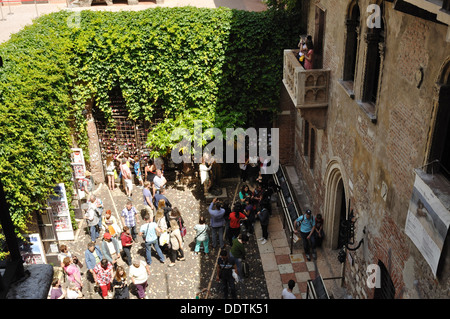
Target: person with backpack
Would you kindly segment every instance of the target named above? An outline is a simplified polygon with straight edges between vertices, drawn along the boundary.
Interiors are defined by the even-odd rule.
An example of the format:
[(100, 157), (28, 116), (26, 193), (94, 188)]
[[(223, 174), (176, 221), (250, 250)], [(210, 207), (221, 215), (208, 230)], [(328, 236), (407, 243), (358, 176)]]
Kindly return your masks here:
[(210, 229), (206, 222), (204, 215), (199, 217), (199, 223), (193, 227), (196, 232), (195, 241), (195, 247), (194, 251), (197, 256), (200, 251), (200, 246), (203, 244), (205, 256), (208, 258), (209, 250), (209, 233)]
[(156, 251), (159, 257), (161, 263), (165, 263), (165, 258), (159, 246), (157, 232), (162, 233), (162, 231), (153, 220), (153, 216), (146, 214), (144, 218), (145, 223), (140, 228), (140, 235), (144, 238), (146, 250), (146, 261), (149, 266), (152, 262), (151, 256), (152, 246)]
[(249, 237), (245, 234), (240, 234), (237, 236), (238, 237), (233, 239), (232, 245), (230, 251), (230, 257), (234, 257), (235, 261), (240, 281), (243, 281), (244, 275), (243, 268), (242, 270), (242, 265), (246, 255), (245, 248), (244, 246), (248, 243)]
[(178, 209), (174, 207), (169, 214), (169, 221), (170, 227), (169, 226), (170, 237), (170, 247), (169, 258), (171, 262), (168, 266), (173, 268), (176, 260), (183, 261), (185, 260), (183, 249), (183, 238), (181, 232), (182, 225), (184, 224), (180, 213)]
[(312, 254), (314, 259), (316, 259), (316, 254), (315, 249), (316, 249), (314, 232), (315, 228), (315, 221), (313, 216), (311, 210), (308, 209), (304, 214), (296, 219), (294, 225), (295, 233), (299, 233), (297, 228), (300, 228), (300, 234), (303, 242), (303, 246), (307, 260), (309, 261), (311, 260), (310, 255), (312, 249)]
[(103, 258), (107, 259), (113, 266), (114, 270), (117, 268), (118, 264), (119, 263), (117, 263), (120, 258), (120, 250), (118, 241), (108, 233), (105, 232), (103, 236), (103, 240), (100, 247), (102, 252)]
[(99, 236), (99, 226), (98, 228), (99, 220), (98, 213), (94, 207), (90, 206), (86, 212), (85, 215), (84, 219), (86, 219), (88, 227), (89, 227), (89, 231), (92, 243), (93, 241), (94, 243)]
[(214, 198), (211, 203), (208, 209), (210, 216), (210, 222), (212, 242), (212, 247), (216, 249), (217, 243), (217, 236), (220, 248), (224, 248), (223, 235), (224, 228), (226, 223), (224, 217), (225, 213), (225, 209), (222, 207), (221, 203), (217, 201), (217, 198)]
[(228, 256), (228, 252), (224, 249), (220, 251), (220, 256), (217, 260), (216, 269), (216, 281), (220, 282), (222, 291), (224, 295), (224, 299), (228, 299), (228, 294), (231, 293), (231, 297), (235, 300), (237, 296), (236, 293), (235, 280), (233, 276), (233, 272), (237, 273), (237, 267), (234, 258)]

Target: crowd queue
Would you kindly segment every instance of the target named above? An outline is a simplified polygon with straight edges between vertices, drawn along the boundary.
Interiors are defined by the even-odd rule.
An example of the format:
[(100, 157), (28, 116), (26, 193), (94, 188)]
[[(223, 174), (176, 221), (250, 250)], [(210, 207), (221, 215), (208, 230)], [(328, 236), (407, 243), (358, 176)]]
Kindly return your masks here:
[[(122, 179), (122, 186), (128, 200), (119, 217), (121, 221), (122, 228), (109, 209), (104, 211), (103, 201), (90, 192), (87, 202), (88, 206), (85, 215), (89, 231), (90, 241), (84, 253), (87, 280), (95, 284), (96, 291), (105, 299), (129, 299), (131, 287), (140, 300), (148, 297), (147, 290), (152, 260), (152, 248), (156, 251), (158, 261), (173, 268), (177, 262), (185, 261), (184, 240), (187, 230), (179, 209), (173, 205), (164, 193), (168, 182), (164, 176), (164, 165), (162, 161), (149, 161), (142, 170), (138, 158), (133, 159), (121, 153), (115, 160), (119, 162), (119, 175)], [(232, 203), (214, 198), (208, 206), (208, 211), (200, 213), (198, 223), (191, 229), (195, 233), (194, 242), (194, 255), (203, 254), (208, 260), (211, 248), (219, 250), (215, 271), (224, 298), (236, 298), (236, 283), (243, 282), (248, 275), (245, 246), (255, 233), (255, 223), (259, 220), (262, 236), (258, 240), (264, 245), (268, 239), (268, 228), (271, 212), (271, 197), (278, 190), (274, 182), (264, 174), (264, 165), (257, 161), (252, 166), (247, 159), (246, 163), (240, 165), (241, 186), (238, 198)], [(63, 288), (59, 278), (54, 279), (49, 295), (51, 299), (72, 299), (83, 298), (83, 286), (80, 261), (77, 256), (73, 256), (66, 245), (61, 245), (59, 257), (68, 288)], [(296, 220), (308, 260), (311, 251), (315, 259), (315, 248), (319, 245), (324, 235), (322, 230), (323, 220), (319, 214), (315, 219), (309, 210)], [(144, 223), (137, 229), (138, 211), (131, 200), (131, 194), (136, 182), (132, 180), (132, 169), (137, 180), (138, 188), (142, 188), (142, 199), (146, 212), (143, 218)], [(206, 195), (211, 185), (211, 179), (209, 175), (212, 166), (203, 159), (200, 168), (201, 182)], [(105, 163), (108, 186), (113, 191), (117, 167), (109, 156)], [(145, 243), (145, 256), (132, 258), (131, 249), (139, 238)], [(251, 189), (247, 182), (252, 168), (256, 168), (256, 175), (254, 181), (255, 188)], [(291, 292), (293, 282), (283, 292), (283, 298), (295, 297)]]

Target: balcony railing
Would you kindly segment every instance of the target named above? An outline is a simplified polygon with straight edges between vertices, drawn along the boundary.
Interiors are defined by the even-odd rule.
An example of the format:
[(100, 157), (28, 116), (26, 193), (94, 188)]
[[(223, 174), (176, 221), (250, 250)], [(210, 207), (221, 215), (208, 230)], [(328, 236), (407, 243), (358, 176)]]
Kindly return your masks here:
[(328, 106), (329, 94), (329, 78), (330, 70), (318, 69), (305, 70), (296, 57), (298, 50), (284, 50), (284, 59), (283, 82), (296, 108), (303, 109), (325, 108)]

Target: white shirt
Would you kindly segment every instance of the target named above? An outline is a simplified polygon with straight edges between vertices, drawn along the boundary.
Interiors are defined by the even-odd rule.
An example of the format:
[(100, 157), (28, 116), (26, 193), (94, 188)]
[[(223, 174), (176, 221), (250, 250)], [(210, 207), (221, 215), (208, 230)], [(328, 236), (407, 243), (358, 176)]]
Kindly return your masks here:
[(162, 177), (160, 177), (156, 175), (153, 180), (154, 185), (157, 190), (159, 190), (160, 189), (162, 184), (167, 181), (166, 180), (165, 178), (162, 174), (161, 176)]
[(79, 293), (76, 291), (71, 289), (67, 289), (66, 299), (78, 299), (79, 297)]
[(284, 288), (282, 292), (282, 298), (285, 299), (296, 299), (296, 297), (293, 293), (288, 291), (288, 288)]
[(209, 168), (205, 165), (207, 164), (200, 164), (199, 167), (200, 172), (201, 184), (203, 184), (209, 177), (208, 171), (213, 167), (211, 165)]
[(140, 261), (140, 265), (137, 269), (133, 264), (129, 269), (129, 276), (134, 278), (136, 284), (141, 284), (148, 280), (148, 274), (146, 268), (146, 264), (144, 261)]
[(117, 253), (115, 247), (114, 248), (114, 244), (111, 240), (110, 242), (106, 241), (107, 245), (108, 248), (111, 255), (115, 254)]

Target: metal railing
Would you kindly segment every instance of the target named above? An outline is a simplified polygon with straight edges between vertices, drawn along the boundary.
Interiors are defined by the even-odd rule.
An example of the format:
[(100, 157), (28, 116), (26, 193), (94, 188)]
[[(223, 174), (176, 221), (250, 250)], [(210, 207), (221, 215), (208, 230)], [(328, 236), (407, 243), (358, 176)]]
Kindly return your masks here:
[(280, 165), (277, 173), (273, 174), (273, 178), (275, 182), (278, 187), (278, 194), (283, 212), (282, 216), (283, 220), (282, 222), (284, 230), (288, 232), (289, 236), (290, 244), (290, 253), (292, 254), (293, 250), (294, 240), (296, 236), (294, 233), (295, 227), (294, 223), (297, 218), (301, 215), (301, 211), (295, 202), (294, 193), (291, 188), (284, 169), (282, 165)]

